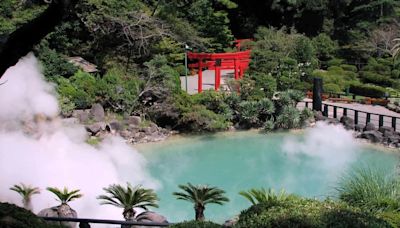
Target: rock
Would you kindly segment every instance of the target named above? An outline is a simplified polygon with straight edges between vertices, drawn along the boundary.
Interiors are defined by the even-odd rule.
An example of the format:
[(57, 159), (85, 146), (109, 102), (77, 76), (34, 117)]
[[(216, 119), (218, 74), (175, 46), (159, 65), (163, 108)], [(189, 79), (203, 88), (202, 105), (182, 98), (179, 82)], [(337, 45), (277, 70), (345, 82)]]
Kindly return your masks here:
[(126, 130), (120, 132), (120, 136), (124, 138), (124, 139), (128, 139), (133, 138), (134, 134), (133, 132)]
[(326, 122), (329, 124), (333, 124), (336, 125), (340, 123), (340, 121), (338, 119), (334, 118), (326, 118), (325, 121)]
[[(75, 210), (74, 210), (66, 204), (63, 204), (58, 206), (44, 209), (39, 212), (38, 215), (38, 216), (43, 217), (52, 217), (71, 218), (77, 218), (77, 214)], [(60, 222), (62, 223), (56, 222), (49, 222), (47, 223), (56, 224), (60, 224), (64, 227), (66, 227), (75, 228), (77, 224), (74, 222)]]
[(157, 131), (157, 129), (150, 127), (145, 127), (147, 128), (143, 128), (143, 132), (147, 135), (151, 135), (153, 133)]
[(372, 131), (376, 130), (376, 128), (374, 124), (370, 122), (368, 123), (367, 123), (364, 129), (364, 131)]
[(74, 110), (72, 114), (73, 117), (77, 118), (80, 122), (81, 123), (87, 122), (89, 120), (89, 116), (88, 112), (87, 112), (84, 110)]
[(72, 125), (79, 124), (79, 119), (74, 117), (70, 117), (72, 118), (64, 118), (61, 120), (63, 125), (68, 126)]
[(137, 116), (129, 116), (126, 121), (128, 125), (137, 126), (139, 126), (141, 123), (141, 117)]
[(384, 134), (388, 132), (393, 134), (394, 130), (392, 127), (386, 126), (381, 126), (378, 131)]
[(103, 106), (97, 103), (95, 104), (94, 104), (90, 110), (90, 117), (96, 121), (104, 121), (105, 117), (105, 114)]
[(231, 219), (227, 220), (226, 220), (222, 226), (223, 227), (234, 227), (239, 220), (239, 217), (237, 216)]
[(353, 119), (347, 116), (342, 116), (340, 120), (340, 121), (344, 126), (345, 129), (350, 130), (354, 130), (355, 128), (355, 123)]
[(365, 131), (361, 134), (361, 138), (367, 139), (372, 142), (375, 143), (379, 143), (383, 141), (383, 136), (381, 132), (372, 130), (370, 131)]
[(314, 117), (316, 121), (323, 121), (327, 119), (327, 117), (323, 116), (322, 112), (319, 111), (314, 113)]
[(150, 211), (146, 211), (136, 216), (136, 220), (140, 222), (147, 222), (164, 223), (168, 223), (168, 220), (163, 216), (157, 213)]
[(362, 124), (359, 124), (355, 125), (355, 130), (359, 132), (362, 132), (365, 127), (366, 126)]
[(95, 135), (102, 130), (105, 130), (105, 126), (106, 127), (104, 122), (97, 122), (99, 123), (95, 123), (90, 125), (85, 126), (86, 130), (92, 134), (93, 135)]
[(113, 121), (109, 123), (108, 126), (109, 126), (111, 131), (121, 131), (123, 129), (123, 125), (119, 122), (117, 121)]

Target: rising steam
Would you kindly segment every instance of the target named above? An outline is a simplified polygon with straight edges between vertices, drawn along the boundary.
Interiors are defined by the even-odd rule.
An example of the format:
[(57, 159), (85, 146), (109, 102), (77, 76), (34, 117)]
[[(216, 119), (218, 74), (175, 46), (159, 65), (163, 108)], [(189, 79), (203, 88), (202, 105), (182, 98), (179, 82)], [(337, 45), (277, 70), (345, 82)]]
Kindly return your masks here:
[(322, 168), (340, 170), (344, 168), (356, 159), (359, 147), (353, 137), (351, 132), (344, 129), (342, 125), (329, 125), (323, 122), (318, 122), (314, 128), (310, 128), (306, 130), (304, 137), (300, 140), (293, 137), (287, 137), (284, 142), (283, 146), (283, 151), (288, 154), (290, 159), (295, 159), (302, 156), (307, 156), (318, 159), (318, 163)]
[(1, 79), (0, 83), (5, 82), (0, 88), (0, 200), (21, 205), (21, 199), (15, 192), (8, 190), (12, 185), (22, 183), (41, 188), (41, 194), (33, 196), (32, 201), (35, 213), (42, 209), (57, 205), (53, 195), (45, 190), (46, 186), (62, 188), (66, 186), (71, 189), (80, 189), (84, 196), (69, 205), (78, 212), (79, 217), (101, 218), (122, 219), (122, 210), (108, 206), (100, 206), (96, 196), (103, 193), (102, 188), (115, 183), (123, 184), (128, 181), (134, 184), (141, 184), (150, 188), (158, 188), (160, 184), (151, 177), (146, 170), (146, 160), (120, 138), (116, 137), (105, 140), (97, 149), (85, 143), (87, 136), (85, 129), (80, 125), (64, 126), (61, 119), (57, 116), (59, 109), (53, 87), (45, 82), (34, 56), (30, 55), (20, 60), (16, 66), (10, 68)]

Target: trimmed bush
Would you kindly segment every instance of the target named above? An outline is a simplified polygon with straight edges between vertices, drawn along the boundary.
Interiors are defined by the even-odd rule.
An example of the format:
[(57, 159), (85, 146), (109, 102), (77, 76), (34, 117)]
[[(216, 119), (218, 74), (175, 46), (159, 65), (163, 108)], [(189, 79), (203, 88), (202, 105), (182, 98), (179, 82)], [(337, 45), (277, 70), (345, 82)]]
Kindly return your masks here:
[(0, 227), (5, 228), (33, 228), (31, 227), (38, 228), (60, 228), (63, 226), (53, 225), (49, 225), (43, 220), (39, 218), (31, 212), (25, 209), (16, 206), (16, 205), (5, 203), (0, 203)]
[(271, 227), (353, 227), (392, 227), (389, 223), (382, 219), (378, 218), (371, 214), (363, 212), (359, 208), (354, 208), (342, 203), (338, 203), (331, 201), (320, 201), (312, 199), (306, 199), (294, 197), (289, 200), (285, 200), (274, 204), (263, 203), (255, 205), (244, 211), (240, 214), (238, 223), (234, 226), (235, 228), (260, 227), (268, 228)]
[(179, 121), (179, 125), (181, 129), (190, 131), (194, 132), (205, 131), (213, 132), (228, 129), (229, 124), (223, 116), (215, 113), (207, 109), (202, 105), (194, 105), (191, 109), (191, 111), (183, 113), (182, 117)]
[(375, 98), (381, 98), (385, 96), (385, 94), (386, 90), (382, 87), (369, 84), (351, 84), (350, 87), (349, 92), (357, 95)]
[(174, 228), (221, 228), (222, 226), (218, 224), (208, 221), (186, 221), (184, 222), (178, 223), (171, 226), (169, 227)]

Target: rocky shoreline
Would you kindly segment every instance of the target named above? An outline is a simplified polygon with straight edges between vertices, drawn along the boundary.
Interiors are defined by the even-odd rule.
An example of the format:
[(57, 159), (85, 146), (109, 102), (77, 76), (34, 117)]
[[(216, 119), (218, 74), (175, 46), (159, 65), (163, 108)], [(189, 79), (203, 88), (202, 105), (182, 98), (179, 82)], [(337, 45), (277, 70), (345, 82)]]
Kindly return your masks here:
[(171, 135), (177, 134), (177, 132), (157, 126), (155, 123), (144, 120), (139, 116), (125, 116), (107, 115), (105, 112), (103, 107), (99, 104), (94, 104), (91, 109), (81, 110), (74, 110), (69, 118), (63, 118), (63, 123), (67, 125), (70, 124), (83, 124), (89, 136), (89, 140), (101, 140), (109, 136), (118, 135), (125, 139), (128, 143), (133, 144), (163, 141)]
[[(143, 119), (139, 116), (125, 116), (107, 115), (100, 104), (94, 104), (91, 109), (81, 110), (74, 110), (71, 116), (62, 120), (65, 125), (74, 124), (80, 124), (84, 125), (90, 139), (95, 140), (101, 140), (109, 136), (118, 135), (125, 139), (129, 144), (137, 144), (162, 141), (167, 139), (171, 135), (179, 134), (179, 132), (157, 126), (155, 123)], [(342, 124), (345, 129), (353, 131), (353, 134), (355, 138), (366, 140), (368, 143), (379, 144), (391, 148), (400, 148), (400, 132), (396, 132), (392, 127), (384, 126), (378, 128), (372, 122), (365, 125), (361, 124), (356, 124), (352, 118), (344, 116), (339, 119), (324, 117), (321, 112), (315, 112), (314, 117), (315, 121), (323, 121), (333, 125)], [(226, 131), (233, 131), (231, 128)]]
[(359, 139), (363, 139), (370, 143), (383, 145), (383, 146), (391, 148), (400, 148), (400, 132), (396, 132), (392, 127), (386, 126), (377, 127), (372, 123), (367, 123), (366, 125), (362, 124), (355, 124), (355, 121), (351, 118), (347, 116), (343, 116), (339, 119), (334, 118), (330, 118), (323, 116), (321, 112), (315, 112), (315, 121), (322, 121), (326, 122), (330, 124), (342, 124), (346, 130), (354, 131), (353, 132), (354, 137)]

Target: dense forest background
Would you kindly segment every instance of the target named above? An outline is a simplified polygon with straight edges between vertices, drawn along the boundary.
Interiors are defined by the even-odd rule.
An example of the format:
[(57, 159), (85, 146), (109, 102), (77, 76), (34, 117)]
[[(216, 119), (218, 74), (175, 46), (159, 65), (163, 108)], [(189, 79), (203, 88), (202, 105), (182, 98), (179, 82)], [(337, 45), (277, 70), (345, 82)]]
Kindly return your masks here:
[[(312, 77), (318, 76), (324, 78), (324, 91), (329, 92), (349, 92), (372, 97), (382, 97), (400, 92), (400, 62), (393, 58), (394, 39), (400, 37), (400, 2), (395, 0), (270, 0), (264, 1), (210, 0), (81, 0), (61, 24), (38, 45), (34, 51), (43, 64), (46, 79), (56, 85), (63, 116), (69, 116), (73, 110), (90, 108), (93, 103), (101, 103), (108, 111), (122, 115), (140, 115), (164, 127), (182, 130), (201, 130), (212, 131), (226, 129), (230, 124), (244, 128), (262, 127), (266, 129), (298, 127), (311, 113), (300, 113), (294, 106), (304, 92), (311, 88)], [(240, 94), (207, 92), (198, 95), (190, 96), (180, 89), (179, 75), (184, 75), (184, 45), (189, 45), (194, 51), (215, 52), (233, 51), (234, 38), (253, 38), (251, 66), (244, 79), (239, 82), (230, 82), (231, 88), (240, 87)], [(0, 5), (0, 43), (4, 43), (10, 33), (26, 22), (40, 14), (48, 5), (42, 0), (1, 0)], [(68, 62), (67, 57), (80, 56), (98, 67), (98, 73), (87, 73)], [(276, 91), (281, 91), (279, 99), (272, 99)]]

